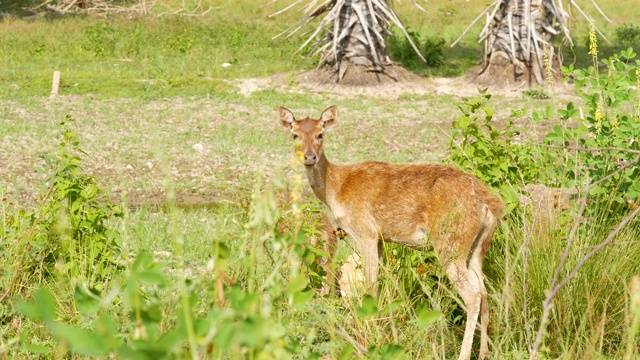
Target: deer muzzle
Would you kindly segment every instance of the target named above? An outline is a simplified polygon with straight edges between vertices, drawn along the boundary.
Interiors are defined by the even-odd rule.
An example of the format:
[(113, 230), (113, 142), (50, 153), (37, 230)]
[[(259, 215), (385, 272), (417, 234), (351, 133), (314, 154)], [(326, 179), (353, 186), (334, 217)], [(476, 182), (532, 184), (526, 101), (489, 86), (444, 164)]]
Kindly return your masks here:
[(306, 153), (305, 154), (305, 166), (314, 166), (317, 162), (317, 154), (312, 152), (308, 152)]

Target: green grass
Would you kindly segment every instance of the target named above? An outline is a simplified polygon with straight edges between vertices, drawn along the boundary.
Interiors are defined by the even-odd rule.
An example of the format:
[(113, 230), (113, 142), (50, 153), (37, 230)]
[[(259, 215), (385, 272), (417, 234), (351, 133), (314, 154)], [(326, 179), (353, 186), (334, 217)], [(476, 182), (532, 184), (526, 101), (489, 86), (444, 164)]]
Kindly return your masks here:
[[(276, 46), (270, 46), (272, 36), (283, 26), (272, 22), (237, 19), (230, 27), (227, 19), (214, 14), (206, 18), (147, 17), (136, 20), (113, 18), (98, 20), (90, 18), (68, 18), (49, 20), (42, 19), (28, 22), (17, 19), (9, 19), (1, 24), (4, 28), (0, 37), (0, 50), (9, 55), (2, 58), (0, 78), (9, 86), (3, 88), (3, 98), (49, 94), (52, 71), (61, 70), (61, 94), (91, 94), (100, 98), (138, 97), (153, 98), (180, 96), (194, 96), (203, 97), (234, 89), (224, 79), (244, 77), (261, 77), (278, 72), (293, 70), (297, 65), (290, 55), (295, 49), (296, 41), (279, 41)], [(222, 67), (225, 62), (233, 65), (228, 68)]]
[[(178, 96), (221, 96), (235, 87), (225, 80), (237, 78), (258, 77), (299, 69), (302, 58), (290, 55), (302, 44), (303, 39), (295, 37), (285, 40), (270, 39), (292, 24), (300, 14), (292, 11), (273, 18), (268, 16), (287, 5), (281, 2), (268, 6), (261, 6), (265, 2), (255, 0), (248, 2), (202, 2), (202, 8), (214, 7), (205, 16), (195, 17), (166, 16), (160, 17), (147, 16), (135, 19), (125, 19), (115, 16), (99, 19), (82, 16), (42, 18), (28, 21), (20, 19), (22, 2), (3, 2), (0, 9), (15, 15), (4, 20), (0, 25), (0, 51), (5, 55), (0, 60), (0, 80), (7, 85), (0, 88), (0, 97), (17, 98), (34, 95), (43, 96), (49, 94), (52, 72), (58, 70), (62, 73), (61, 94), (89, 94), (101, 98), (138, 97), (157, 99)], [(459, 76), (482, 60), (481, 45), (475, 41), (483, 24), (477, 23), (456, 47), (448, 47), (485, 6), (480, 3), (434, 1), (435, 8), (426, 5), (429, 14), (418, 11), (409, 3), (397, 3), (396, 10), (408, 27), (422, 39), (444, 39), (444, 64), (433, 67), (413, 60), (407, 67), (418, 73), (436, 76)], [(614, 30), (632, 18), (637, 9), (630, 0), (601, 5), (603, 9), (617, 24), (612, 26), (595, 16), (596, 23), (615, 41)], [(566, 63), (588, 64), (589, 59), (582, 47), (586, 44), (586, 23), (577, 17), (576, 25), (571, 25), (578, 48), (565, 54)], [(618, 51), (619, 46), (601, 46), (603, 56)], [(179, 6), (178, 2), (167, 4), (168, 8), (157, 6), (151, 10), (158, 12)], [(304, 61), (303, 69), (315, 66), (315, 60)], [(596, 11), (587, 4), (583, 5), (591, 15)], [(228, 62), (232, 67), (221, 67)]]
[[(246, 96), (239, 93), (239, 79), (297, 71), (300, 59), (289, 56), (301, 43), (300, 38), (274, 43), (270, 38), (295, 21), (295, 13), (269, 18), (284, 2), (262, 8), (256, 1), (202, 1), (217, 8), (204, 17), (150, 16), (133, 20), (112, 16), (101, 18), (78, 16), (27, 21), (11, 17), (0, 22), (0, 165), (0, 196), (1, 262), (9, 271), (25, 248), (31, 251), (28, 259), (39, 265), (38, 249), (31, 248), (26, 235), (32, 217), (24, 214), (37, 209), (38, 188), (43, 187), (43, 161), (37, 156), (54, 154), (59, 149), (61, 120), (69, 113), (77, 119), (72, 128), (79, 136), (83, 169), (105, 191), (106, 200), (123, 208), (125, 217), (109, 219), (108, 225), (121, 233), (122, 267), (112, 273), (100, 295), (113, 301), (100, 303), (96, 314), (79, 311), (73, 285), (80, 280), (55, 267), (47, 275), (36, 267), (21, 272), (25, 279), (0, 306), (0, 357), (36, 357), (36, 350), (48, 351), (44, 358), (63, 358), (67, 349), (53, 334), (51, 328), (17, 313), (14, 304), (19, 299), (31, 300), (40, 285), (51, 289), (58, 305), (57, 321), (83, 328), (94, 328), (97, 315), (113, 314), (122, 338), (135, 344), (135, 310), (142, 310), (149, 329), (178, 329), (185, 317), (202, 323), (201, 329), (222, 329), (229, 324), (261, 339), (258, 329), (274, 336), (260, 344), (222, 351), (219, 340), (209, 349), (206, 335), (197, 335), (194, 349), (186, 336), (176, 351), (182, 359), (197, 351), (205, 358), (210, 350), (226, 358), (275, 358), (278, 350), (286, 348), (301, 358), (310, 358), (312, 352), (337, 358), (403, 358), (393, 351), (404, 351), (406, 358), (450, 359), (456, 357), (464, 329), (464, 314), (451, 287), (430, 254), (387, 245), (378, 302), (314, 297), (305, 302), (286, 291), (293, 279), (306, 270), (303, 247), (296, 243), (294, 229), (297, 225), (286, 202), (294, 185), (294, 170), (288, 165), (292, 152), (289, 136), (278, 124), (275, 109), (282, 104), (301, 116), (318, 116), (328, 105), (337, 104), (339, 128), (327, 135), (327, 155), (338, 164), (374, 159), (401, 163), (446, 160), (450, 123), (461, 115), (455, 106), (460, 96), (406, 93), (392, 96), (348, 95), (330, 92), (299, 92), (291, 86), (266, 87)], [(633, 317), (627, 285), (640, 271), (637, 219), (612, 245), (592, 259), (574, 280), (557, 295), (544, 347), (544, 358), (619, 359), (639, 341), (629, 331)], [(547, 241), (532, 242), (520, 218), (506, 217), (489, 252), (485, 266), (490, 297), (490, 332), (494, 358), (525, 359), (540, 316), (540, 308), (574, 217), (569, 215), (563, 229), (549, 232)], [(417, 12), (408, 1), (397, 4), (398, 14), (423, 38), (445, 38), (444, 64), (430, 69), (416, 65), (415, 72), (439, 76), (461, 75), (482, 56), (475, 39), (481, 26), (477, 24), (457, 48), (447, 47), (485, 5), (478, 2), (433, 1), (452, 15), (428, 8), (430, 15)], [(133, 257), (145, 250), (167, 266), (158, 273), (167, 284), (140, 284), (140, 305), (130, 305), (128, 293), (115, 291), (133, 273)], [(607, 234), (612, 225), (597, 219), (608, 216), (603, 207), (581, 229), (567, 266), (573, 265)], [(551, 98), (493, 96), (496, 122), (504, 121), (513, 109), (557, 107), (567, 102), (550, 91)], [(630, 21), (637, 8), (631, 0), (600, 4), (618, 24)], [(218, 265), (236, 282), (225, 284), (228, 307), (218, 309), (215, 287)], [(577, 63), (587, 63), (584, 26), (577, 25)], [(62, 71), (61, 97), (48, 100), (52, 71)], [(528, 137), (545, 132), (554, 122), (531, 123), (522, 118)], [(2, 2), (0, 10), (20, 15), (16, 1)], [(339, 263), (353, 251), (347, 242), (340, 243)], [(235, 344), (244, 334), (228, 331), (228, 344)], [(14, 274), (8, 271), (0, 273), (1, 289)], [(310, 203), (310, 213), (323, 208), (316, 202)], [(526, 298), (523, 283), (525, 260), (527, 268)], [(314, 198), (305, 184), (304, 199)], [(313, 221), (307, 217), (304, 227), (313, 229)], [(432, 322), (428, 310), (440, 311)], [(57, 227), (39, 235), (56, 235)], [(24, 225), (14, 228), (16, 219), (24, 219)], [(192, 300), (191, 312), (182, 310)], [(157, 279), (150, 269), (147, 279)]]

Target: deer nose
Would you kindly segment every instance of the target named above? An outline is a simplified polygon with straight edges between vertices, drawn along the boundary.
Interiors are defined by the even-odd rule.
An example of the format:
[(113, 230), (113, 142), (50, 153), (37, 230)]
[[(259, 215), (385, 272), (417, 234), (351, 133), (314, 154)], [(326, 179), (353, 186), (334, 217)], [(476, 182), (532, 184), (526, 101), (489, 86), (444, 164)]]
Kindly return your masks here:
[(317, 155), (314, 153), (306, 153), (305, 156), (305, 165), (310, 166), (315, 165), (317, 161)]

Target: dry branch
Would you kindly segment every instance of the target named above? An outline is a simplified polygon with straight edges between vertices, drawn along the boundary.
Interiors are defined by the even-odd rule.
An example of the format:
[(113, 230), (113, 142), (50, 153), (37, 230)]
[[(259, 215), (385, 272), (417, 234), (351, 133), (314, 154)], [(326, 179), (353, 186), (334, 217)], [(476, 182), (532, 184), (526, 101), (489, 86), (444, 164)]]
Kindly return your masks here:
[(84, 14), (93, 13), (99, 13), (103, 14), (110, 13), (133, 14), (143, 15), (147, 14), (148, 9), (146, 0), (139, 0), (137, 4), (129, 6), (118, 5), (112, 0), (57, 0), (54, 5), (51, 4), (53, 0), (46, 0), (41, 3), (31, 8), (31, 10), (41, 15), (45, 12), (56, 13), (54, 14), (65, 15), (71, 13), (80, 13)]

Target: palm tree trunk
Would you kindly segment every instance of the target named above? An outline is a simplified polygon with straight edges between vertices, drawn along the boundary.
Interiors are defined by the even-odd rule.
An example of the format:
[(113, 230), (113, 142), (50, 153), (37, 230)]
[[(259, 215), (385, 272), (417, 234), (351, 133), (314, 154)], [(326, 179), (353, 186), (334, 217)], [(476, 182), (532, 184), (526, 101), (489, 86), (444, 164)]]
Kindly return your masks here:
[(481, 34), (481, 40), (485, 40), (485, 53), (482, 65), (477, 75), (479, 82), (493, 82), (498, 81), (518, 83), (525, 81), (530, 85), (534, 83), (541, 84), (560, 76), (558, 70), (560, 62), (552, 41), (560, 32), (563, 26), (564, 12), (561, 7), (561, 3), (555, 0), (498, 0)]
[(317, 1), (310, 1), (302, 10), (310, 16), (288, 29), (274, 38), (284, 35), (291, 36), (313, 20), (324, 15), (320, 23), (305, 42), (295, 54), (311, 46), (310, 56), (320, 55), (319, 67), (325, 65), (332, 67), (337, 74), (338, 82), (343, 79), (348, 69), (354, 66), (365, 68), (369, 72), (379, 72), (384, 73), (386, 68), (394, 64), (386, 54), (385, 36), (390, 34), (389, 27), (394, 24), (401, 29), (416, 52), (422, 57), (406, 30), (389, 4), (386, 0), (326, 0), (316, 7)]

